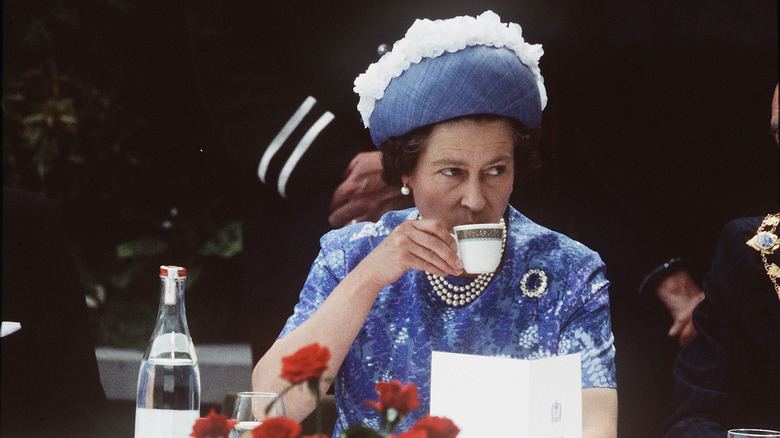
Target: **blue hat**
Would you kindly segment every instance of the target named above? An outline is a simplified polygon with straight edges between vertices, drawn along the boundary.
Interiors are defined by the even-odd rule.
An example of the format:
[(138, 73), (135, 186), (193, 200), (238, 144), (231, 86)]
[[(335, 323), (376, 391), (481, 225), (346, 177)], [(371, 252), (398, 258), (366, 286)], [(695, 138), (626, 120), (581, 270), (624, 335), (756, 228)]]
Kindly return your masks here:
[(529, 45), (522, 39), (520, 27), (515, 24), (505, 25), (495, 13), (488, 11), (477, 17), (458, 17), (448, 20), (417, 20), (403, 39), (395, 44), (392, 50), (355, 80), (355, 90), (361, 97), (358, 107), (375, 145), (379, 146), (390, 138), (406, 134), (413, 129), (464, 115), (493, 114), (513, 118), (532, 130), (540, 125), (546, 96), (538, 64), (542, 51), (540, 45)]

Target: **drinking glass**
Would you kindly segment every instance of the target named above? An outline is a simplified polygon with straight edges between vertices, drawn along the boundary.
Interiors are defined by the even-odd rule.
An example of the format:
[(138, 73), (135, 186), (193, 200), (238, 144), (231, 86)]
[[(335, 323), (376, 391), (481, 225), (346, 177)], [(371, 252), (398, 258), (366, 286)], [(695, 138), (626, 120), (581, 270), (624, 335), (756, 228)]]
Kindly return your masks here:
[[(285, 417), (284, 405), (282, 398), (279, 394), (263, 392), (240, 392), (236, 395), (232, 419), (238, 421), (231, 433), (229, 438), (236, 438), (243, 437), (247, 431), (250, 431), (262, 423), (265, 419), (275, 417)], [(246, 434), (246, 436), (251, 436), (251, 434)]]
[(769, 430), (761, 429), (733, 429), (728, 431), (728, 438), (743, 438), (760, 437), (765, 438), (769, 437), (776, 438), (780, 438), (780, 431)]

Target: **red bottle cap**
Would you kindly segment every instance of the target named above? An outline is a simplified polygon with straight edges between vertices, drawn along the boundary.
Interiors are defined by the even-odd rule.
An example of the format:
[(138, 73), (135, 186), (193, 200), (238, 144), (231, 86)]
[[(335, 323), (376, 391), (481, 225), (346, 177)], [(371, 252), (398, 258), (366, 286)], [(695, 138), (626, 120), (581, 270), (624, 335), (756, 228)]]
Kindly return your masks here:
[(160, 276), (163, 277), (179, 278), (186, 277), (186, 269), (182, 267), (174, 266), (170, 266), (164, 265), (160, 267)]

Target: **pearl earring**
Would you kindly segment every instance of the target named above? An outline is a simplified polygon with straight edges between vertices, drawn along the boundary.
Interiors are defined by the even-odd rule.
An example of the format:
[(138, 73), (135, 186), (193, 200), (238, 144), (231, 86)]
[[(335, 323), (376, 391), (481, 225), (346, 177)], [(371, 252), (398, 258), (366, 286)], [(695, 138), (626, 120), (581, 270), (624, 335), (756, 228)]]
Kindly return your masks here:
[(401, 189), (400, 190), (402, 195), (407, 196), (411, 193), (411, 189), (404, 183)]

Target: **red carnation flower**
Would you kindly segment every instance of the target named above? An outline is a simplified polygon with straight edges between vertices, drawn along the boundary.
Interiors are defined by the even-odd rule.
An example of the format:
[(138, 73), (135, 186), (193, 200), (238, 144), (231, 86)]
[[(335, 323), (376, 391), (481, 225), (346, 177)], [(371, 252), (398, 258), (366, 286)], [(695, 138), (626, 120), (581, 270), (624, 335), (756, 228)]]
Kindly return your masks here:
[(252, 438), (294, 438), (298, 437), (302, 430), (300, 424), (293, 420), (281, 417), (273, 417), (265, 420), (258, 426), (252, 430)]
[(400, 415), (405, 416), (409, 412), (420, 407), (418, 399), (418, 389), (413, 383), (403, 384), (399, 380), (395, 379), (389, 382), (378, 382), (375, 387), (379, 395), (378, 402), (368, 401), (364, 402), (366, 406), (375, 408), (379, 412), (385, 412), (389, 409), (395, 409)]
[(311, 379), (316, 379), (320, 378), (326, 369), (329, 360), (331, 356), (329, 349), (315, 343), (302, 348), (292, 355), (288, 356), (282, 358), (282, 371), (280, 377), (294, 384), (296, 384)]
[(196, 421), (190, 436), (197, 438), (212, 438), (227, 437), (237, 422), (236, 420), (230, 420), (224, 415), (216, 413), (214, 409), (212, 409), (206, 418), (201, 418)]
[(425, 431), (427, 434), (427, 438), (453, 438), (457, 436), (460, 430), (450, 419), (443, 417), (427, 416), (417, 421), (417, 422), (409, 431)]

